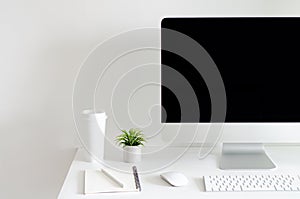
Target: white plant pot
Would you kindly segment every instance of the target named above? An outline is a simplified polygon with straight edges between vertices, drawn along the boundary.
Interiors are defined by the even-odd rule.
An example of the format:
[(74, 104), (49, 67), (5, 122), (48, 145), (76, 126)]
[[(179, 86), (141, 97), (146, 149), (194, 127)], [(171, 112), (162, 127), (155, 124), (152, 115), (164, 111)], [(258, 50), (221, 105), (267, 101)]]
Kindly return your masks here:
[(123, 156), (124, 162), (130, 163), (134, 163), (142, 161), (141, 160), (141, 147), (139, 146), (125, 146), (123, 149)]

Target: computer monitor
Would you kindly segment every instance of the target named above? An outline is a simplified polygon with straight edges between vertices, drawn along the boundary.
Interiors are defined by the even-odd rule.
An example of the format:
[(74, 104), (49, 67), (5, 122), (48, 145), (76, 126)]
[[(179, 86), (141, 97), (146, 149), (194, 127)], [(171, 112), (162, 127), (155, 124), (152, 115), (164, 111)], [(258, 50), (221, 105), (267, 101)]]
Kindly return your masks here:
[[(161, 104), (164, 110), (161, 111), (161, 122), (166, 123), (198, 123), (202, 124), (213, 123), (224, 123), (225, 127), (236, 126), (235, 131), (240, 131), (240, 134), (254, 133), (262, 128), (266, 131), (271, 131), (279, 126), (282, 134), (294, 127), (300, 131), (298, 124), (300, 120), (300, 94), (299, 90), (300, 84), (300, 58), (299, 54), (300, 40), (300, 18), (296, 17), (239, 17), (203, 18), (164, 18), (161, 23)], [(267, 158), (260, 145), (246, 145), (237, 144), (224, 146), (221, 164), (222, 169), (233, 168), (230, 164), (235, 164), (235, 168), (273, 168), (274, 164)], [(239, 156), (235, 149), (241, 149), (241, 151), (255, 151), (260, 157), (251, 154), (245, 159), (244, 155)], [(221, 77), (221, 85), (219, 79), (214, 79), (216, 71)], [(175, 74), (183, 76), (182, 80), (175, 79)], [(189, 47), (185, 43), (187, 39), (192, 42)], [(218, 100), (218, 94), (222, 93), (224, 98)], [(180, 33), (174, 37), (173, 32)], [(214, 84), (213, 81), (219, 81), (219, 84)], [(251, 166), (251, 162), (259, 162)], [(179, 50), (182, 45), (183, 50)], [(235, 160), (232, 159), (234, 153)]]

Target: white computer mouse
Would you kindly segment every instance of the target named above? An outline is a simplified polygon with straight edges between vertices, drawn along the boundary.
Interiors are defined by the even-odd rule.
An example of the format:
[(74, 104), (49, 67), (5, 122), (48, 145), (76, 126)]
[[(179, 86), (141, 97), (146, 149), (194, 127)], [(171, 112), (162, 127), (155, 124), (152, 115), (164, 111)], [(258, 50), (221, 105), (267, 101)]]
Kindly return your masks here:
[(187, 184), (188, 182), (188, 180), (185, 175), (179, 172), (165, 172), (160, 175), (162, 179), (169, 183), (170, 185), (178, 187), (179, 186), (183, 186)]

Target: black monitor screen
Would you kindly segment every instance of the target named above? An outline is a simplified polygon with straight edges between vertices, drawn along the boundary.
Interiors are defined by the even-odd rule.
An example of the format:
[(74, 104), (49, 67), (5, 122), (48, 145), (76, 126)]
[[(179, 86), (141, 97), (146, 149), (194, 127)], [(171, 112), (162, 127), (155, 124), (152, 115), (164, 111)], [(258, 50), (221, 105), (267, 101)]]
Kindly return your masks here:
[[(300, 122), (300, 18), (294, 17), (271, 17), (267, 18), (259, 17), (242, 17), (238, 18), (164, 18), (161, 23), (161, 68), (161, 88), (162, 122), (171, 123), (198, 123), (221, 122), (232, 122), (236, 123), (245, 122), (257, 123), (264, 122)], [(172, 51), (168, 45), (172, 44), (178, 48), (182, 45), (180, 39), (172, 37), (167, 29), (175, 30), (191, 38), (204, 48), (217, 68), (222, 79), (226, 95), (226, 112), (224, 120), (219, 117), (211, 118), (213, 107), (211, 92), (219, 92), (217, 88), (210, 88), (204, 76), (197, 67), (205, 66), (206, 62), (201, 63), (201, 56), (199, 56), (201, 65), (191, 63), (188, 57)], [(183, 51), (193, 55), (195, 48), (191, 44), (190, 48)], [(186, 94), (185, 90), (193, 89), (193, 94)], [(198, 102), (195, 104), (192, 100), (196, 96)], [(183, 92), (173, 91), (177, 87)], [(215, 68), (207, 68), (207, 70), (215, 70)], [(178, 74), (183, 78), (181, 81)]]

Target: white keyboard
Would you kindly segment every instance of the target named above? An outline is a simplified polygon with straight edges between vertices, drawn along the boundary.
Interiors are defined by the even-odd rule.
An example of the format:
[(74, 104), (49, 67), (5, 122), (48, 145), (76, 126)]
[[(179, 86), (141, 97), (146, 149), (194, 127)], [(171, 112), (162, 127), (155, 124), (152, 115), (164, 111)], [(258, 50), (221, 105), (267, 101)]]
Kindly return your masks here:
[(208, 176), (204, 176), (205, 188), (207, 192), (232, 192), (255, 191), (300, 191), (300, 180), (299, 175), (255, 175), (226, 175)]

